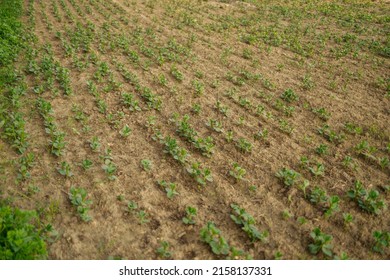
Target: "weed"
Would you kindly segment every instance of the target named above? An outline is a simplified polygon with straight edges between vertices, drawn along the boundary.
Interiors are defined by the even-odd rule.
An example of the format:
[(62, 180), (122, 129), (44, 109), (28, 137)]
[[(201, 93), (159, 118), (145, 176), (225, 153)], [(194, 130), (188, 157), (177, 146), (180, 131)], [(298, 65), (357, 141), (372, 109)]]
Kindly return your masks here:
[(251, 50), (247, 48), (244, 48), (243, 51), (243, 58), (250, 60), (251, 59), (253, 54)]
[(0, 260), (22, 260), (43, 259), (47, 258), (47, 253), (45, 240), (43, 235), (43, 231), (36, 227), (35, 221), (39, 218), (35, 211), (24, 211), (17, 208), (12, 208), (8, 206), (2, 206), (0, 209), (0, 223), (1, 227), (0, 236)]
[(249, 186), (248, 190), (249, 188), (249, 191), (254, 192), (259, 188), (255, 185), (250, 185), (252, 186)]
[(277, 251), (274, 255), (275, 260), (281, 260), (283, 256), (283, 254), (279, 251)]
[(305, 217), (301, 216), (297, 218), (297, 222), (301, 225), (302, 225), (307, 223), (307, 219)]
[(382, 170), (386, 169), (389, 165), (390, 161), (388, 157), (381, 157), (383, 158), (379, 158), (378, 160), (380, 167), (381, 165)]

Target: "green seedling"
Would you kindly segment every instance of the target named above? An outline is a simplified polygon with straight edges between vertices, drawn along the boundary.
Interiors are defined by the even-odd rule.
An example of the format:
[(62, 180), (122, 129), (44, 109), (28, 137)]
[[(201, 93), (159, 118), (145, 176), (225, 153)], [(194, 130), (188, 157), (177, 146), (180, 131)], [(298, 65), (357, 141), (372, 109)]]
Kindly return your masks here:
[(297, 172), (295, 170), (289, 169), (285, 168), (280, 169), (276, 174), (276, 178), (277, 177), (283, 182), (284, 186), (288, 187), (292, 187), (296, 182), (296, 181), (301, 175)]
[(143, 159), (142, 161), (141, 159), (141, 165), (143, 169), (143, 170), (148, 172), (151, 171), (151, 170), (153, 167), (152, 161), (151, 161), (147, 159)]
[(308, 180), (304, 179), (302, 183), (298, 185), (298, 188), (303, 191), (305, 199), (307, 197), (306, 192), (307, 187), (309, 187), (310, 183)]
[(353, 222), (353, 218), (352, 214), (348, 213), (343, 213), (344, 225), (348, 226), (349, 225)]
[(171, 258), (172, 254), (169, 250), (170, 245), (169, 244), (167, 241), (161, 241), (160, 246), (161, 247), (157, 248), (156, 253), (162, 258), (167, 259)]
[(269, 133), (267, 129), (263, 129), (261, 130), (254, 135), (254, 139), (257, 140), (265, 140), (269, 137), (268, 136)]
[(239, 138), (236, 143), (236, 147), (243, 153), (250, 153), (252, 150), (252, 144), (250, 142), (243, 138)]
[(226, 134), (225, 138), (228, 143), (232, 142), (234, 137), (234, 132), (232, 130), (228, 130), (226, 133)]
[(193, 86), (195, 91), (195, 96), (199, 97), (200, 96), (204, 94), (204, 84), (200, 81), (195, 79), (195, 80), (192, 81)]
[(164, 187), (165, 190), (168, 198), (171, 199), (175, 196), (180, 194), (176, 191), (177, 185), (175, 183), (171, 183), (167, 182), (164, 180), (160, 181), (158, 181), (158, 184), (163, 187)]
[(148, 218), (149, 215), (144, 210), (140, 210), (137, 215), (140, 223), (141, 225), (149, 222), (150, 220)]
[(237, 205), (231, 203), (231, 207), (233, 211), (233, 215), (230, 215), (231, 219), (237, 224), (242, 226), (243, 231), (248, 235), (252, 242), (260, 241), (264, 242), (266, 241), (268, 236), (268, 232), (266, 231), (262, 232), (261, 233), (255, 225), (256, 223), (253, 217), (244, 210), (246, 209), (241, 208)]
[(207, 126), (211, 129), (219, 133), (222, 133), (223, 131), (223, 127), (222, 122), (219, 121), (214, 119), (209, 119), (206, 124), (206, 126)]
[(317, 154), (321, 156), (322, 155), (326, 155), (328, 152), (328, 146), (323, 144), (320, 144), (315, 150)]
[(249, 191), (254, 192), (259, 188), (255, 185), (251, 185), (250, 187), (249, 185)]
[(283, 254), (279, 251), (277, 251), (274, 255), (275, 260), (282, 260)]
[(228, 112), (229, 108), (228, 107), (223, 105), (218, 99), (215, 106), (215, 107), (217, 110), (225, 116), (227, 117), (228, 116)]
[(81, 167), (82, 166), (84, 170), (88, 170), (89, 169), (93, 166), (93, 162), (92, 161), (88, 159), (84, 159), (81, 163)]
[(284, 91), (280, 97), (284, 100), (289, 103), (296, 101), (300, 100), (299, 99), (298, 95), (291, 89), (286, 89), (288, 90)]
[(128, 201), (128, 202), (127, 206), (129, 211), (131, 212), (137, 209), (138, 209), (138, 204), (136, 202), (132, 201)]
[(127, 137), (131, 134), (132, 131), (128, 125), (125, 125), (121, 130), (120, 132), (119, 132), (121, 136), (126, 138)]
[(96, 136), (94, 136), (89, 142), (90, 146), (93, 151), (97, 151), (99, 150), (101, 146), (99, 138)]
[(297, 222), (301, 225), (302, 225), (307, 223), (307, 219), (305, 217), (301, 216), (297, 218)]
[(169, 154), (176, 160), (183, 164), (187, 162), (188, 152), (187, 150), (178, 146), (176, 139), (175, 139), (168, 136), (161, 140), (164, 144), (165, 146), (165, 148), (164, 152)]
[(328, 201), (328, 207), (325, 212), (324, 214), (326, 218), (328, 218), (334, 214), (336, 212), (340, 211), (339, 204), (340, 199), (339, 198), (338, 196), (331, 196)]
[(201, 105), (199, 103), (195, 103), (192, 107), (192, 111), (196, 114), (199, 115), (201, 111)]
[(182, 218), (183, 223), (187, 225), (191, 225), (196, 224), (195, 218), (197, 215), (197, 208), (189, 206), (187, 207), (186, 208), (186, 216)]
[(325, 168), (325, 166), (323, 164), (319, 163), (318, 162), (315, 166), (311, 167), (309, 167), (310, 172), (314, 175), (316, 176), (314, 177), (320, 176), (324, 176)]
[(377, 252), (381, 254), (384, 254), (386, 249), (389, 247), (390, 243), (390, 232), (388, 231), (375, 231), (373, 234), (374, 240), (373, 251)]
[(62, 175), (66, 177), (68, 177), (68, 178), (73, 176), (73, 173), (71, 172), (71, 168), (69, 164), (66, 162), (61, 162), (61, 166), (56, 170)]
[(316, 205), (321, 205), (319, 206), (325, 207), (325, 206), (329, 200), (329, 196), (327, 194), (325, 190), (318, 186), (316, 186), (311, 192), (309, 196), (309, 198), (310, 202)]
[[(331, 115), (331, 113), (326, 110), (326, 109), (322, 107), (320, 108), (314, 108), (313, 107), (312, 112), (319, 116), (319, 118), (325, 121), (329, 120), (329, 119)], [(329, 126), (327, 125), (326, 125), (327, 127)]]
[(88, 213), (90, 209), (89, 210), (89, 205), (92, 204), (92, 201), (87, 199), (88, 194), (84, 188), (75, 187), (71, 187), (69, 195), (69, 198), (71, 202), (76, 208), (77, 212), (83, 221), (88, 222), (92, 220)]
[(217, 228), (213, 222), (208, 222), (206, 226), (202, 228), (200, 232), (200, 236), (201, 240), (209, 245), (213, 253), (217, 255), (228, 255), (230, 250), (230, 247), (226, 239), (222, 236), (221, 231)]
[(17, 180), (19, 181), (23, 181), (31, 177), (31, 175), (29, 171), (34, 165), (35, 163), (35, 155), (32, 153), (27, 153), (26, 155), (21, 157), (19, 160), (19, 167), (17, 175)]
[(54, 131), (52, 134), (52, 140), (49, 141), (49, 142), (51, 146), (51, 153), (57, 156), (57, 157), (61, 156), (66, 145), (66, 142), (64, 141), (65, 135), (65, 133), (58, 131)]
[(290, 211), (286, 209), (286, 210), (283, 211), (282, 214), (283, 219), (287, 220), (293, 217), (293, 215), (294, 214), (290, 213)]
[(197, 138), (193, 143), (195, 147), (201, 151), (202, 155), (206, 156), (207, 157), (211, 157), (214, 152), (214, 146), (215, 148), (214, 139), (210, 136), (209, 136), (205, 138)]
[(122, 104), (126, 106), (131, 112), (137, 111), (141, 111), (141, 109), (137, 100), (136, 101), (133, 94), (126, 93), (122, 93)]
[(193, 177), (195, 178), (196, 182), (200, 184), (201, 185), (206, 185), (208, 181), (209, 182), (212, 182), (213, 180), (212, 174), (210, 169), (206, 168), (204, 168), (202, 169), (199, 162), (195, 162), (186, 168), (186, 169), (189, 174)]
[(117, 179), (117, 177), (115, 176), (117, 169), (116, 165), (113, 163), (111, 159), (107, 158), (104, 160), (104, 164), (102, 165), (102, 169), (105, 171), (108, 176), (108, 179), (113, 181)]
[(364, 188), (361, 182), (357, 180), (355, 183), (354, 188), (349, 190), (347, 193), (347, 196), (352, 199), (355, 200), (360, 208), (369, 213), (375, 214), (378, 215), (386, 208), (386, 204), (385, 203), (380, 197), (380, 195), (378, 191), (374, 190), (369, 190), (369, 191)]
[(234, 169), (229, 171), (229, 175), (235, 178), (236, 182), (243, 180), (246, 173), (246, 170), (239, 165), (238, 163), (235, 162), (232, 164), (233, 168)]
[(311, 239), (312, 237), (313, 243), (309, 245), (309, 252), (314, 255), (316, 255), (320, 252), (322, 252), (325, 256), (330, 257), (334, 256), (333, 255), (333, 246), (331, 242), (333, 238), (331, 235), (323, 234), (319, 228), (315, 228), (310, 234)]

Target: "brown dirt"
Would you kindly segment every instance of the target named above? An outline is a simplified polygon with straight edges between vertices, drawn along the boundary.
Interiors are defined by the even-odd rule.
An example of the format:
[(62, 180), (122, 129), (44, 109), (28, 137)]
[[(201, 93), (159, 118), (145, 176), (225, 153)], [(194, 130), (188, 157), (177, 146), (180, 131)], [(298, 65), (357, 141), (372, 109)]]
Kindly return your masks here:
[[(257, 259), (272, 259), (278, 250), (287, 259), (303, 259), (322, 258), (308, 253), (309, 234), (315, 227), (332, 236), (335, 254), (346, 252), (351, 259), (390, 259), (389, 250), (383, 256), (372, 252), (373, 230), (390, 230), (389, 211), (374, 215), (361, 211), (356, 204), (346, 197), (346, 191), (352, 188), (355, 180), (360, 180), (366, 188), (378, 188), (389, 184), (390, 169), (359, 156), (354, 147), (364, 139), (377, 148), (376, 157), (390, 157), (385, 148), (390, 141), (389, 120), (389, 99), (384, 96), (385, 89), (377, 84), (378, 77), (388, 78), (389, 60), (363, 48), (356, 59), (351, 55), (336, 59), (329, 50), (340, 46), (334, 40), (328, 40), (324, 49), (308, 57), (295, 53), (286, 43), (275, 47), (260, 40), (252, 46), (239, 41), (239, 36), (260, 26), (231, 25), (219, 32), (210, 29), (228, 15), (235, 19), (252, 16), (262, 11), (266, 21), (275, 12), (272, 8), (282, 1), (271, 1), (273, 6), (243, 4), (238, 1), (223, 3), (216, 1), (147, 1), (97, 0), (93, 6), (87, 1), (65, 1), (66, 10), (58, 0), (34, 2), (36, 20), (35, 33), (39, 41), (33, 46), (43, 54), (42, 46), (50, 42), (56, 60), (71, 71), (73, 95), (67, 96), (46, 91), (41, 96), (52, 103), (55, 120), (60, 130), (66, 133), (66, 153), (58, 159), (50, 153), (42, 119), (35, 107), (36, 95), (30, 90), (25, 109), (28, 114), (27, 129), (30, 136), (31, 148), (37, 158), (30, 180), (15, 186), (16, 169), (9, 163), (18, 155), (10, 153), (6, 143), (0, 142), (0, 153), (4, 167), (0, 177), (6, 196), (13, 197), (15, 206), (41, 210), (42, 219), (52, 223), (59, 234), (58, 240), (49, 246), (51, 259), (105, 259), (116, 256), (126, 259), (157, 259), (156, 250), (162, 240), (169, 241), (174, 259), (219, 259), (200, 239), (199, 231), (209, 221), (213, 221), (232, 246), (243, 250)], [(55, 35), (59, 30), (68, 42), (67, 28), (73, 29), (76, 25), (67, 16), (66, 8), (81, 25), (92, 23), (96, 26), (91, 48), (99, 60), (108, 64), (115, 80), (123, 83), (120, 90), (102, 91), (108, 80), (97, 82), (101, 96), (108, 108), (106, 115), (99, 113), (93, 96), (89, 92), (85, 82), (92, 79), (98, 65), (91, 64), (84, 70), (75, 69), (72, 58), (65, 55), (61, 42)], [(118, 41), (122, 34), (130, 40), (130, 48), (140, 55), (141, 64), (150, 60), (143, 52), (135, 36), (137, 28), (143, 28), (144, 44), (156, 52), (172, 39), (185, 46), (193, 34), (197, 39), (190, 47), (191, 54), (176, 63), (166, 62), (159, 66), (154, 59), (147, 70), (133, 63), (121, 48), (110, 49), (109, 43)], [(326, 220), (321, 209), (309, 202), (297, 187), (286, 189), (274, 174), (283, 167), (293, 168), (310, 181), (310, 188), (319, 185), (330, 195), (339, 195), (341, 211)], [(156, 116), (155, 126), (164, 134), (175, 137), (179, 145), (189, 151), (192, 159), (211, 169), (214, 181), (200, 188), (180, 164), (164, 153), (163, 145), (152, 139), (154, 129), (145, 126), (149, 116)], [(212, 136), (216, 145), (212, 158), (207, 158), (176, 133), (176, 125), (169, 120), (176, 111), (181, 117), (189, 113), (191, 126), (203, 137)], [(238, 204), (254, 217), (260, 230), (269, 230), (268, 243), (251, 243), (248, 237), (230, 218), (232, 203)], [(135, 88), (122, 77), (116, 62), (122, 63), (124, 68), (137, 75), (141, 83), (163, 98), (162, 111), (149, 110)], [(80, 186), (86, 189), (93, 202), (91, 207), (92, 223), (81, 222), (67, 196), (71, 186)], [(242, 153), (220, 133), (210, 130), (205, 124), (210, 117), (223, 123), (224, 131), (233, 130), (235, 139), (242, 137), (253, 143), (252, 153)], [(287, 88), (292, 88), (300, 97), (292, 117), (288, 117), (273, 104)], [(301, 20), (300, 26), (315, 24), (317, 32), (329, 32), (335, 35), (353, 32), (351, 28), (338, 25), (336, 20), (329, 25), (309, 16)], [(228, 72), (238, 76), (241, 70), (258, 74), (274, 83), (274, 89), (266, 89), (261, 80), (250, 80), (240, 87), (225, 79)], [(112, 152), (113, 161), (118, 168), (117, 180), (110, 182), (102, 169), (102, 157), (108, 147)], [(326, 141), (316, 130), (326, 123), (333, 130), (346, 135), (345, 141), (338, 146)], [(120, 92), (134, 92), (143, 110), (132, 113), (120, 104)], [(312, 162), (320, 161), (325, 167), (325, 177), (316, 177), (300, 165), (301, 156), (308, 156)], [(138, 218), (127, 210), (126, 203), (131, 199), (149, 214), (149, 223), (140, 224)], [(192, 83), (196, 70), (204, 73), (205, 92), (199, 97), (195, 96)], [(169, 200), (157, 180), (177, 182), (179, 195)], [(198, 207), (197, 225), (187, 226), (182, 223), (187, 205)], [(237, 183), (228, 174), (234, 161), (246, 169), (245, 180)], [(83, 124), (75, 120), (72, 105), (78, 105), (88, 117), (89, 131), (83, 132)], [(63, 160), (71, 164), (74, 177), (67, 179), (55, 170)], [(362, 135), (352, 135), (345, 132), (345, 122), (356, 123), (364, 129)], [(331, 113), (329, 120), (324, 122), (310, 109), (322, 107)], [(185, 75), (183, 82), (177, 82), (169, 72), (173, 64)], [(265, 141), (254, 140), (253, 135), (263, 128), (269, 129), (269, 138)], [(352, 156), (358, 166), (356, 170), (344, 167), (342, 161), (346, 155)], [(302, 89), (302, 78), (309, 73), (315, 83), (313, 89)], [(118, 128), (107, 120), (108, 113), (124, 115)], [(94, 136), (100, 137), (101, 149), (94, 153), (89, 146), (89, 140)], [(290, 134), (283, 132), (278, 124), (281, 119), (287, 120), (295, 130)], [(95, 163), (90, 170), (84, 171), (78, 164), (86, 157)], [(329, 147), (329, 155), (319, 156), (314, 150), (321, 143)], [(228, 116), (223, 116), (215, 107), (217, 100), (229, 108)], [(152, 172), (143, 171), (140, 161), (148, 158), (153, 164)], [(30, 197), (25, 196), (29, 184), (39, 186), (40, 192)], [(121, 137), (119, 131), (126, 123), (133, 131), (128, 138)], [(344, 226), (342, 213), (353, 214), (354, 222), (349, 226)], [(254, 105), (262, 105), (271, 116), (257, 115)], [(168, 86), (161, 86), (155, 79), (162, 73), (168, 78)], [(254, 106), (245, 109), (239, 103), (238, 97), (247, 98)], [(386, 14), (373, 4), (367, 7), (377, 17)], [(379, 33), (384, 27), (379, 22), (376, 33), (368, 33), (368, 38), (383, 38)], [(286, 28), (293, 20), (287, 16), (277, 28)], [(183, 17), (194, 20), (194, 24), (178, 26)], [(289, 0), (286, 6), (300, 11), (301, 5)], [(198, 116), (191, 109), (196, 102), (203, 108)], [(229, 98), (225, 92), (236, 87), (236, 98)], [(58, 7), (61, 23), (54, 16), (52, 3)], [(244, 59), (242, 55), (246, 48), (252, 52), (252, 59)], [(31, 88), (42, 78), (28, 77)], [(381, 197), (389, 204), (389, 192), (380, 191)], [(85, 53), (76, 51), (75, 56), (86, 62)], [(293, 217), (286, 219), (281, 215), (287, 209)], [(307, 222), (301, 226), (297, 217), (305, 217)], [(111, 24), (109, 32), (102, 30), (105, 23)], [(231, 54), (222, 60), (227, 48), (231, 48)], [(52, 25), (51, 31), (44, 20), (44, 14)], [(147, 27), (154, 31), (154, 37), (147, 35)], [(245, 117), (245, 124), (238, 125), (238, 118)], [(249, 185), (257, 185), (256, 191), (249, 191)], [(211, 86), (214, 79), (220, 82), (216, 88)], [(361, 25), (368, 28), (371, 24), (362, 20)], [(312, 43), (314, 37), (301, 39)], [(92, 13), (88, 15), (86, 7), (91, 7)], [(128, 26), (121, 18), (129, 19)], [(84, 14), (78, 15), (77, 6)], [(389, 9), (387, 4), (382, 3), (383, 8)], [(123, 201), (118, 200), (119, 195), (124, 197)]]

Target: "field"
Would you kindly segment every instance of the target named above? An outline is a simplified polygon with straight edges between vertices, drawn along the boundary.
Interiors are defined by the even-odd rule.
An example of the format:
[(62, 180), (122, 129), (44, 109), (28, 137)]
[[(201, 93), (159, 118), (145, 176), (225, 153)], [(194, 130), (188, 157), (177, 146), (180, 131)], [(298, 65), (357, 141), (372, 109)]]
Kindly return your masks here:
[[(390, 215), (388, 209), (390, 193), (390, 5), (388, 1), (249, 0), (245, 1), (145, 0), (4, 0), (2, 5), (11, 5), (8, 15), (11, 23), (1, 23), (0, 66), (1, 73), (0, 122), (0, 229), (24, 228), (12, 235), (0, 230), (0, 258), (103, 259), (390, 259)], [(28, 215), (18, 222), (15, 215)], [(13, 9), (24, 11), (14, 16)], [(34, 243), (26, 242), (30, 234)]]

